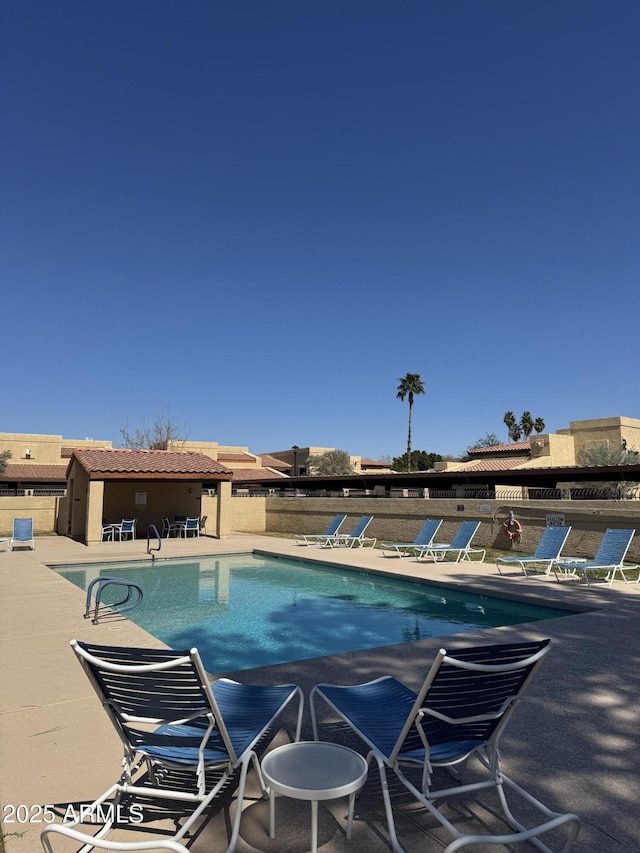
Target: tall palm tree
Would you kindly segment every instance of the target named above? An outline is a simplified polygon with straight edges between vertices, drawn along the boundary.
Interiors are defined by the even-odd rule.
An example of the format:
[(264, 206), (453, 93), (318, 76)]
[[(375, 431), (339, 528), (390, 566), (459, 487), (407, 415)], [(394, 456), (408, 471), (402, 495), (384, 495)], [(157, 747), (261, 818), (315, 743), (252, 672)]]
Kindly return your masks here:
[(412, 409), (415, 395), (425, 393), (425, 389), (424, 384), (421, 379), (420, 374), (408, 373), (398, 380), (400, 383), (397, 390), (397, 398), (403, 401), (408, 398), (409, 409), (408, 422), (407, 455), (407, 471), (411, 471), (411, 435)]
[(546, 426), (544, 420), (538, 416), (535, 420), (533, 425), (536, 433), (539, 434), (543, 432)]
[(508, 430), (508, 437), (512, 440), (518, 440), (514, 438), (514, 432), (517, 428), (519, 432), (519, 430), (517, 421), (513, 412), (511, 411), (507, 411), (504, 416), (503, 421), (506, 426)]
[(532, 416), (529, 411), (525, 411), (522, 415), (520, 421), (520, 426), (524, 435), (524, 439), (528, 439), (534, 427), (534, 421)]

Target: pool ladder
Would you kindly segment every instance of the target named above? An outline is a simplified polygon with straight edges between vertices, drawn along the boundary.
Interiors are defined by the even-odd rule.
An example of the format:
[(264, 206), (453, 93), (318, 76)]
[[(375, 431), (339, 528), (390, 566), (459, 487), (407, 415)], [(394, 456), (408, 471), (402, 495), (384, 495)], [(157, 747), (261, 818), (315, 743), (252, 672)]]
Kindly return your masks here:
[[(155, 559), (156, 554), (153, 552), (160, 552), (162, 545), (162, 540), (157, 528), (154, 524), (149, 524), (147, 530), (147, 554), (151, 555), (152, 563)], [(157, 548), (152, 548), (150, 544), (150, 540), (153, 535), (157, 540)]]
[[(97, 586), (94, 598), (95, 603), (92, 624), (98, 624), (100, 616), (106, 611), (111, 615), (118, 615), (132, 610), (141, 603), (143, 596), (142, 588), (137, 583), (114, 577), (99, 577), (93, 579), (87, 587), (86, 607), (84, 615), (85, 620), (91, 616), (91, 602), (93, 589)], [(102, 593), (110, 586), (121, 586), (126, 588), (126, 596), (121, 601), (107, 605), (101, 604)], [(135, 593), (137, 597), (135, 601), (130, 601)]]

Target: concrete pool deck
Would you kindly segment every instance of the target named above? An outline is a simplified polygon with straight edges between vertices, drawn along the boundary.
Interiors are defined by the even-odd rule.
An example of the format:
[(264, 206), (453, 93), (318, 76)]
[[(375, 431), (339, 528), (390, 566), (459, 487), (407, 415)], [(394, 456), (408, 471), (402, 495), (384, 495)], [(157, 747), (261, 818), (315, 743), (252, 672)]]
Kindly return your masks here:
[[(355, 683), (391, 673), (414, 688), (420, 685), (436, 649), (550, 636), (558, 642), (508, 727), (503, 743), (503, 769), (553, 809), (579, 814), (584, 824), (573, 850), (577, 853), (612, 853), (640, 849), (635, 799), (640, 781), (640, 629), (640, 584), (594, 587), (519, 576), (499, 576), (493, 563), (430, 564), (384, 557), (379, 550), (364, 549), (341, 551), (298, 547), (291, 539), (237, 534), (223, 540), (208, 538), (163, 541), (162, 557), (238, 553), (256, 550), (463, 586), (477, 593), (508, 596), (589, 610), (564, 618), (457, 635), (233, 673), (240, 680), (256, 683), (296, 682), (307, 696), (316, 682)], [(2, 763), (0, 790), (6, 853), (34, 853), (40, 849), (38, 814), (27, 823), (8, 823), (12, 806), (90, 802), (117, 780), (121, 752), (120, 742), (68, 645), (72, 637), (119, 645), (163, 645), (125, 618), (95, 626), (83, 618), (85, 593), (49, 569), (48, 565), (145, 558), (146, 541), (106, 543), (90, 548), (62, 537), (38, 537), (35, 551), (0, 552), (0, 684), (0, 744)], [(385, 853), (389, 848), (382, 804), (372, 793), (377, 773), (373, 771), (356, 809), (352, 840), (345, 840), (346, 801), (320, 804), (318, 844), (324, 853)], [(278, 801), (276, 839), (268, 839), (268, 803), (254, 798), (255, 786), (248, 790), (237, 853), (303, 853), (310, 848), (310, 820), (308, 804), (284, 799)], [(414, 809), (402, 809), (397, 820), (398, 837), (408, 853), (442, 850), (450, 840), (430, 817)], [(453, 799), (455, 822), (473, 832), (485, 832), (496, 824), (494, 795)], [(227, 847), (227, 813), (217, 810), (190, 846), (194, 853), (222, 853)], [(311, 739), (308, 707), (302, 738)], [(534, 849), (523, 843), (516, 850)]]

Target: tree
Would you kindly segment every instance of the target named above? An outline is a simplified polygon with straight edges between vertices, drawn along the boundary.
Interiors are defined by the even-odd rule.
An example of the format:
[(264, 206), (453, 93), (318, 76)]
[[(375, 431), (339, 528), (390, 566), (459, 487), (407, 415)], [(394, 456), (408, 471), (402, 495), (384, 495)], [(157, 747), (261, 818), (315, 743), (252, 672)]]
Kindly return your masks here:
[(533, 425), (536, 433), (539, 434), (543, 432), (546, 426), (544, 420), (538, 416), (535, 420)]
[(640, 453), (632, 449), (627, 449), (626, 442), (619, 445), (611, 445), (608, 441), (603, 441), (582, 448), (577, 454), (577, 460), (579, 465), (586, 467), (610, 466), (640, 463)]
[(311, 476), (325, 476), (349, 474), (354, 473), (351, 463), (349, 454), (345, 451), (336, 449), (314, 456), (308, 457), (308, 471)]
[(408, 458), (406, 453), (399, 457), (394, 457), (392, 463), (392, 470), (402, 472), (413, 470), (416, 471), (426, 471), (434, 468), (436, 462), (442, 461), (442, 457), (438, 454), (417, 450), (411, 451), (410, 467), (408, 463)]
[(176, 445), (182, 446), (185, 440), (179, 427), (171, 417), (161, 412), (150, 427), (145, 424), (140, 428), (130, 430), (128, 426), (119, 428), (124, 447), (134, 449), (143, 449), (166, 450), (170, 447), (174, 450)]
[(513, 411), (507, 411), (504, 416), (503, 421), (507, 427), (509, 439), (514, 442), (519, 442), (523, 434), (527, 441), (534, 429), (539, 435), (545, 428), (545, 423), (543, 419), (538, 417), (534, 420), (530, 412), (526, 411), (523, 412), (519, 421), (515, 417)]
[(5, 450), (0, 453), (0, 475), (4, 475), (9, 460), (12, 456), (12, 452), (9, 450)]
[(411, 439), (412, 409), (415, 395), (425, 393), (425, 388), (420, 376), (420, 374), (408, 373), (397, 381), (401, 382), (397, 390), (397, 398), (403, 401), (408, 398), (409, 409), (408, 420), (407, 453), (408, 466), (407, 471), (411, 471)]
[(504, 416), (503, 421), (507, 427), (508, 433), (508, 437), (513, 441), (518, 441), (521, 434), (519, 425), (512, 411), (507, 411)]
[[(611, 445), (606, 440), (583, 448), (576, 454), (578, 464), (587, 467), (595, 467), (640, 464), (640, 453), (634, 449), (628, 449), (625, 441), (620, 445)], [(598, 490), (603, 496), (614, 497), (621, 499), (630, 498), (635, 492), (639, 483), (627, 481), (611, 481), (609, 482), (599, 482), (581, 483), (580, 488), (590, 488)]]
[(465, 462), (470, 461), (471, 457), (470, 455), (472, 451), (483, 448), (493, 447), (502, 443), (497, 435), (493, 433), (487, 433), (485, 437), (477, 440), (473, 445), (469, 446), (464, 454), (460, 457), (459, 461)]
[(475, 443), (468, 448), (468, 452), (476, 449), (492, 447), (501, 444), (499, 437), (493, 433), (487, 433), (485, 437), (477, 440)]
[(534, 421), (532, 416), (529, 411), (525, 411), (522, 415), (520, 421), (520, 426), (524, 435), (525, 440), (528, 439), (534, 427)]

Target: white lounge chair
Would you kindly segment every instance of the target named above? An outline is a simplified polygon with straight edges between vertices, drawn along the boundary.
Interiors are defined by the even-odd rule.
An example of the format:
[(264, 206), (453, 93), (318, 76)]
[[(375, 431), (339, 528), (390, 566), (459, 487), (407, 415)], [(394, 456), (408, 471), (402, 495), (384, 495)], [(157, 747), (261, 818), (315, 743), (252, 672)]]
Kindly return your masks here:
[(380, 546), (384, 556), (397, 556), (401, 558), (414, 554), (415, 548), (431, 545), (436, 534), (442, 523), (442, 519), (435, 520), (431, 519), (427, 519), (418, 533), (412, 543), (384, 543)]
[[(611, 585), (615, 579), (618, 572), (625, 583), (634, 583), (625, 576), (624, 560), (635, 533), (635, 529), (614, 529), (608, 528), (605, 532), (598, 549), (592, 561), (554, 562), (553, 567), (557, 579), (573, 577), (578, 575), (590, 585), (589, 575), (606, 572), (605, 576), (601, 578), (592, 578), (601, 583)], [(634, 569), (639, 567), (628, 566), (627, 569)]]
[(485, 549), (471, 549), (471, 543), (482, 522), (469, 520), (461, 522), (457, 531), (449, 544), (434, 544), (415, 548), (414, 553), (417, 560), (429, 558), (435, 561), (444, 561), (448, 554), (456, 554), (454, 563), (464, 559), (471, 561), (471, 554), (478, 553), (482, 555), (478, 561), (483, 562), (486, 555)]
[(298, 545), (304, 545), (317, 544), (319, 540), (325, 540), (336, 535), (347, 517), (347, 514), (336, 514), (324, 532), (320, 534), (295, 534), (294, 537)]
[[(252, 764), (265, 796), (266, 792), (255, 750), (259, 742), (264, 747), (275, 731), (275, 723), (289, 703), (297, 697), (298, 709), (295, 739), (299, 741), (303, 704), (302, 692), (294, 685), (262, 686), (246, 685), (222, 677), (210, 684), (197, 650), (179, 651), (160, 649), (101, 646), (74, 640), (71, 645), (118, 734), (125, 750), (119, 780), (90, 805), (84, 805), (77, 820), (47, 825), (40, 834), (45, 853), (53, 853), (52, 840), (58, 834), (79, 842), (84, 853), (97, 849), (137, 851), (154, 849), (187, 853), (187, 833), (213, 800), (231, 785), (238, 788), (237, 801), (227, 852), (233, 851), (237, 843), (247, 771)], [(142, 825), (141, 841), (114, 841), (111, 832), (120, 810), (130, 815), (138, 797), (153, 821), (165, 803), (175, 825), (174, 833), (149, 840), (151, 829)], [(181, 826), (174, 812), (179, 801), (189, 813)], [(83, 832), (80, 822), (90, 822), (92, 832)], [(130, 820), (126, 830), (136, 830), (136, 821)], [(102, 808), (103, 803), (113, 803), (113, 809)]]
[(337, 534), (333, 537), (329, 537), (319, 543), (324, 547), (342, 547), (351, 548), (357, 545), (360, 547), (374, 547), (377, 541), (375, 538), (367, 537), (364, 535), (374, 516), (362, 515), (352, 530), (350, 534)]
[[(519, 565), (523, 575), (527, 576), (527, 571), (548, 576), (551, 572), (554, 561), (558, 559), (572, 527), (546, 527), (541, 537), (534, 554), (530, 556), (515, 556), (499, 557), (495, 560), (498, 571), (502, 575), (500, 563), (507, 565)], [(538, 569), (533, 568), (538, 565)]]

